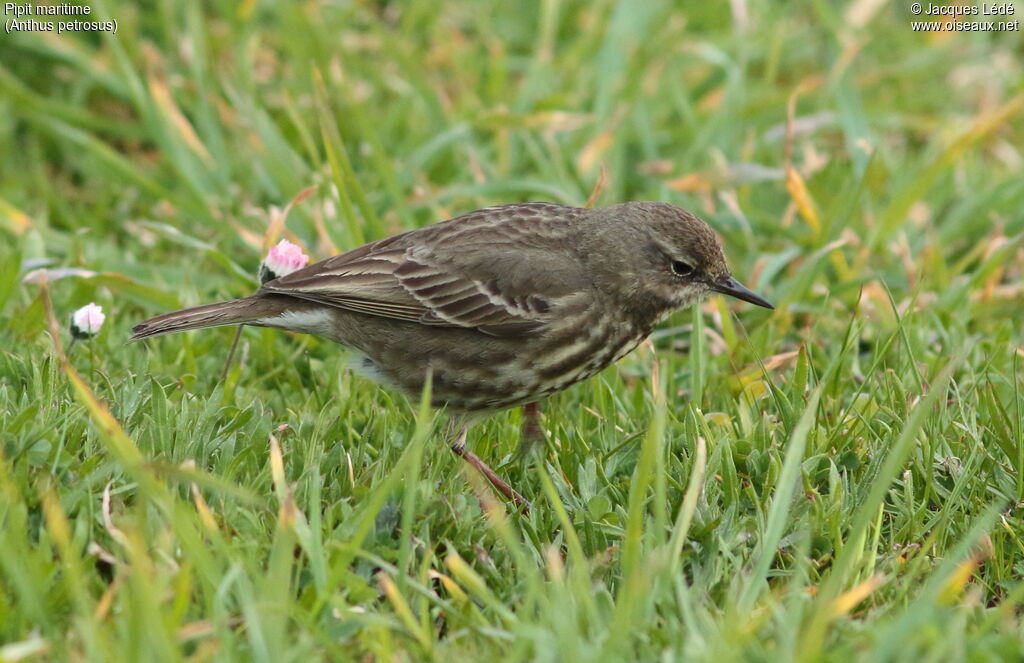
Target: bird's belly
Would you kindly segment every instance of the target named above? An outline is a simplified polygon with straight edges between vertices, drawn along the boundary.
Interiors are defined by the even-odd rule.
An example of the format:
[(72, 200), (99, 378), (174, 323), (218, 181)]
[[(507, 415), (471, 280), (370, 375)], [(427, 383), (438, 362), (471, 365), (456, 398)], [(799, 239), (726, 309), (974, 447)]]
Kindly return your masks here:
[(459, 411), (501, 410), (535, 400), (540, 390), (535, 376), (529, 370), (522, 370), (513, 357), (504, 362), (477, 363), (467, 356), (460, 357), (466, 361), (452, 362), (446, 355), (436, 355), (429, 359), (401, 363), (375, 360), (361, 354), (351, 361), (351, 368), (357, 373), (382, 385), (405, 393), (414, 399), (421, 394), (429, 377), (431, 385), (431, 403), (433, 407), (445, 407)]
[(460, 411), (498, 411), (542, 399), (594, 375), (632, 350), (647, 336), (647, 332), (630, 327), (601, 324), (587, 332), (545, 337), (522, 336), (502, 339), (486, 336), (467, 330), (449, 330), (444, 334), (432, 334), (426, 343), (421, 336), (393, 340), (385, 347), (370, 343), (358, 349), (362, 351), (352, 362), (351, 368), (366, 377), (416, 398), (421, 394), (429, 374), (431, 379), (432, 405)]
[(448, 406), (471, 410), (498, 410), (513, 407), (542, 399), (592, 377), (637, 347), (648, 334), (631, 330), (601, 344), (579, 342), (552, 350), (545, 359), (543, 354), (525, 351), (503, 365), (491, 367), (496, 371), (494, 376), (477, 382), (467, 391), (476, 393), (468, 399), (466, 391), (445, 395), (438, 391), (437, 396), (446, 400)]

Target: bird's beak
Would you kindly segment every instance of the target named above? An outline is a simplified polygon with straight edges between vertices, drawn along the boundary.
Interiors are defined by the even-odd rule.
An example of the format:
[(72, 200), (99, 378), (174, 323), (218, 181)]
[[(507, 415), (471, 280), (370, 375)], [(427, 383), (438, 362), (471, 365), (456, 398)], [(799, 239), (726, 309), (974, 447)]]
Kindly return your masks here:
[(716, 292), (732, 296), (744, 301), (769, 309), (774, 309), (773, 305), (765, 299), (744, 286), (730, 275), (725, 278), (715, 282), (711, 282), (710, 289)]

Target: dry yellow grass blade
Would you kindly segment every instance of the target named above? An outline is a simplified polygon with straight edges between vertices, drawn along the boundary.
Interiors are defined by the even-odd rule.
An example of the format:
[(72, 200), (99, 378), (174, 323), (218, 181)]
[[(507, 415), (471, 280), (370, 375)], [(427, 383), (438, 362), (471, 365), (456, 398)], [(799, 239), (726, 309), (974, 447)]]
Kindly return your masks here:
[(1011, 99), (1004, 104), (987, 113), (978, 116), (966, 132), (950, 145), (939, 161), (944, 164), (952, 163), (958, 159), (973, 145), (1003, 125), (1024, 109), (1024, 92)]
[(876, 15), (882, 7), (886, 4), (886, 0), (855, 0), (846, 7), (845, 13), (846, 21), (851, 27), (858, 29), (862, 28), (868, 24)]
[(3, 198), (0, 198), (0, 220), (5, 228), (18, 235), (21, 235), (34, 227), (33, 220), (24, 212), (19, 209)]
[[(1003, 281), (1009, 260), (996, 266), (983, 282), (981, 293), (981, 301), (988, 301), (992, 299), (995, 293), (997, 288)], [(987, 261), (998, 251), (1004, 248), (1011, 240), (1007, 238), (1001, 227), (997, 227), (985, 243), (984, 261)]]
[(590, 114), (565, 111), (542, 111), (525, 116), (526, 126), (530, 128), (537, 129), (550, 133), (572, 131), (585, 126), (592, 120)]
[(550, 582), (559, 583), (564, 582), (565, 578), (565, 564), (560, 550), (554, 545), (546, 546), (543, 553), (545, 563), (545, 567), (547, 571), (547, 576)]
[(293, 531), (298, 522), (305, 523), (304, 513), (298, 507), (295, 502), (292, 487), (287, 484), (281, 449), (276, 437), (271, 434), (269, 444), (270, 448), (269, 459), (272, 480), (279, 503), (278, 518), (279, 525)]
[[(288, 215), (293, 207), (297, 206), (314, 194), (318, 188), (315, 184), (302, 190), (281, 210), (273, 212), (271, 221), (264, 235), (263, 242), (263, 255), (267, 254), (272, 246), (276, 244), (281, 235), (284, 231), (284, 225)], [(292, 239), (296, 243), (302, 245), (293, 239)], [(302, 247), (304, 251), (306, 247)]]
[(849, 590), (839, 595), (834, 601), (832, 605), (832, 615), (837, 618), (847, 614), (860, 603), (880, 587), (886, 580), (882, 574), (876, 574)]
[(972, 557), (961, 562), (947, 580), (944, 585), (939, 597), (943, 603), (951, 603), (955, 602), (963, 592), (967, 584), (973, 575), (979, 564), (979, 559)]
[(813, 197), (807, 188), (802, 176), (790, 165), (786, 171), (786, 187), (798, 209), (801, 216), (816, 235), (821, 230), (821, 219), (818, 207)]
[(70, 527), (65, 513), (60, 503), (60, 499), (52, 489), (48, 489), (43, 492), (42, 497), (43, 514), (47, 530), (63, 556), (70, 551), (71, 541)]
[(585, 208), (590, 209), (594, 208), (599, 197), (606, 185), (608, 180), (607, 170), (603, 163), (599, 170), (598, 178), (593, 189), (584, 206)]
[(761, 361), (760, 365), (733, 378), (732, 379), (735, 388), (747, 387), (747, 386), (763, 379), (765, 372), (769, 373), (789, 365), (796, 359), (799, 354), (798, 350), (779, 353)]
[(119, 572), (108, 586), (98, 602), (94, 611), (94, 617), (99, 621), (105, 620), (109, 616), (113, 601), (128, 575), (123, 572)]
[(186, 145), (208, 166), (213, 166), (213, 159), (209, 152), (202, 143), (191, 124), (174, 102), (173, 97), (163, 77), (159, 75), (152, 75), (149, 80), (149, 89), (151, 97), (160, 111), (177, 131)]
[(821, 227), (821, 218), (818, 206), (806, 185), (802, 177), (796, 169), (792, 160), (794, 134), (793, 129), (796, 105), (798, 97), (803, 93), (818, 85), (818, 79), (802, 81), (793, 91), (789, 98), (787, 105), (786, 133), (785, 142), (785, 155), (786, 187), (797, 207), (798, 212), (815, 234), (819, 234)]
[(614, 139), (612, 132), (609, 130), (604, 130), (588, 142), (584, 147), (577, 158), (576, 163), (577, 170), (581, 173), (589, 173), (600, 161), (605, 152), (612, 146)]
[(684, 175), (666, 182), (666, 186), (675, 191), (690, 193), (707, 193), (713, 190), (716, 183), (713, 180), (713, 176), (705, 173), (694, 172)]
[(460, 603), (465, 603), (469, 601), (469, 597), (455, 581), (450, 577), (434, 569), (428, 570), (428, 577), (432, 580), (439, 580), (442, 584), (447, 592)]
[(285, 479), (283, 463), (283, 458), (279, 444), (275, 436), (271, 435), (269, 443), (270, 447), (269, 458), (272, 479), (275, 491), (282, 500), (288, 489)]
[(218, 527), (212, 512), (202, 495), (196, 483), (192, 482), (190, 487), (194, 502), (204, 528), (211, 532), (217, 531)]
[(229, 219), (228, 222), (231, 227), (248, 246), (254, 249), (261, 250), (263, 245), (263, 237), (259, 234), (250, 230), (234, 219)]
[(468, 589), (470, 592), (479, 597), (485, 597), (493, 601), (494, 597), (491, 591), (482, 577), (456, 552), (450, 552), (445, 559), (445, 563), (454, 578)]
[(419, 644), (425, 649), (430, 650), (432, 644), (430, 636), (421, 626), (414, 613), (395, 583), (387, 573), (381, 572), (377, 577), (381, 588), (402, 624), (413, 634)]

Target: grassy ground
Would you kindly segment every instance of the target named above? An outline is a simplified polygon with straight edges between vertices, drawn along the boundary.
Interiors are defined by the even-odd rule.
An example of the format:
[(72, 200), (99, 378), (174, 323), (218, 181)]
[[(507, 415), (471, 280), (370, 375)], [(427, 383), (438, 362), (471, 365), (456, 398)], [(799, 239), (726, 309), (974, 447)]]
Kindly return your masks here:
[[(1024, 632), (1022, 281), (1024, 277), (1024, 95), (1020, 33), (913, 33), (906, 3), (694, 3), (682, 11), (665, 2), (434, 2), (180, 3), (93, 3), (93, 18), (118, 20), (118, 32), (0, 35), (0, 655), (0, 660), (551, 660), (1004, 660), (1021, 655)], [(250, 293), (267, 227), (298, 191), (316, 191), (288, 214), (286, 230), (317, 256), (483, 206), (521, 200), (584, 201), (665, 200), (695, 210), (721, 232), (736, 275), (779, 305), (774, 313), (717, 299), (673, 317), (647, 346), (594, 379), (544, 403), (545, 446), (519, 456), (519, 412), (500, 415), (473, 432), (473, 448), (535, 502), (529, 518), (513, 517), (436, 439), (440, 423), (411, 403), (346, 373), (344, 352), (315, 338), (247, 328), (234, 369), (220, 381), (232, 331), (212, 330), (126, 346), (130, 326), (160, 311)], [(23, 277), (36, 267), (83, 269), (49, 283), (56, 321), (92, 300), (104, 306), (109, 320), (98, 338), (69, 348), (66, 328), (52, 344), (42, 290)]]

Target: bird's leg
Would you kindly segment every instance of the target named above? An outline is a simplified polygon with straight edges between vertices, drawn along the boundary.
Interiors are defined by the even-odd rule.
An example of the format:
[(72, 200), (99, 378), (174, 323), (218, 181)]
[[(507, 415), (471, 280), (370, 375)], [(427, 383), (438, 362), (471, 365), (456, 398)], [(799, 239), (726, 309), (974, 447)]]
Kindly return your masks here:
[(227, 357), (220, 377), (220, 382), (224, 382), (227, 377), (236, 352), (239, 341), (241, 337), (242, 331), (244, 325), (238, 325)]
[(527, 451), (533, 448), (536, 443), (543, 441), (544, 438), (540, 421), (539, 402), (533, 402), (523, 405), (523, 416), (521, 430), (521, 450)]
[(514, 501), (523, 514), (529, 514), (530, 504), (527, 500), (504, 481), (483, 461), (477, 456), (466, 448), (466, 442), (468, 427), (464, 421), (460, 420), (456, 423), (449, 424), (449, 439), (450, 447), (454, 453), (463, 459), (484, 476), (498, 492), (502, 494), (506, 499)]

